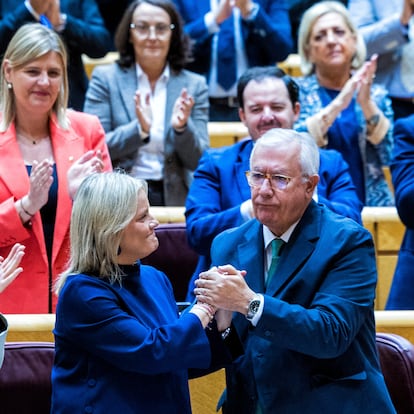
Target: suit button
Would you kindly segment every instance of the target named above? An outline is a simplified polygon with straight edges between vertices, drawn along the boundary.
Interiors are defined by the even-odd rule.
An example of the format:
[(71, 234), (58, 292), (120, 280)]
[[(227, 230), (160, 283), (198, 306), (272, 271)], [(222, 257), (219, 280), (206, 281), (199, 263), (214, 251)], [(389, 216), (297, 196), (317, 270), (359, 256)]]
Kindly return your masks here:
[(96, 380), (94, 379), (89, 379), (88, 382), (88, 386), (91, 387), (95, 387), (96, 383)]

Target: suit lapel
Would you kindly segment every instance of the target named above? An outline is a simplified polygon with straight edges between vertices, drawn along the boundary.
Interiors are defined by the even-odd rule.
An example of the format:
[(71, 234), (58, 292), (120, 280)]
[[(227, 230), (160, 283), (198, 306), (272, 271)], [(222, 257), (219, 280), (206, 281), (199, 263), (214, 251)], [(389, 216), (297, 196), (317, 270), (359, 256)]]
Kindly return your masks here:
[(254, 219), (253, 225), (249, 227), (246, 232), (243, 241), (238, 245), (237, 250), (240, 266), (240, 270), (247, 270), (246, 278), (246, 282), (253, 291), (258, 292), (264, 292), (264, 248), (263, 250), (264, 243), (262, 226), (258, 221)]
[(28, 193), (29, 185), (29, 179), (26, 167), (24, 163), (16, 137), (15, 127), (13, 123), (3, 135), (0, 142), (0, 155), (1, 159), (0, 166), (0, 176), (4, 182), (4, 185), (8, 187), (10, 193), (17, 199), (19, 199)]
[[(115, 82), (117, 83), (117, 89), (120, 95), (120, 102), (122, 106), (124, 111), (127, 113), (130, 120), (136, 119), (134, 100), (135, 93), (138, 88), (138, 84), (136, 72), (136, 68), (135, 63), (128, 68), (122, 68), (117, 66), (117, 70), (115, 78)], [(120, 107), (119, 110), (123, 110)]]
[(295, 275), (297, 271), (313, 252), (320, 232), (320, 211), (316, 208), (316, 204), (312, 201), (310, 205), (307, 209), (293, 232), (289, 241), (283, 248), (276, 273), (273, 277), (266, 289), (266, 294), (273, 296), (277, 296)]
[(84, 143), (84, 139), (77, 134), (75, 129), (71, 127), (69, 130), (64, 130), (58, 125), (54, 116), (53, 116), (50, 122), (50, 131), (58, 178), (58, 191), (56, 215), (56, 221), (59, 225), (55, 226), (55, 230), (53, 244), (53, 261), (56, 254), (60, 249), (62, 243), (67, 234), (70, 222), (72, 200), (70, 199), (68, 191), (67, 172), (74, 162), (80, 158), (85, 153)]

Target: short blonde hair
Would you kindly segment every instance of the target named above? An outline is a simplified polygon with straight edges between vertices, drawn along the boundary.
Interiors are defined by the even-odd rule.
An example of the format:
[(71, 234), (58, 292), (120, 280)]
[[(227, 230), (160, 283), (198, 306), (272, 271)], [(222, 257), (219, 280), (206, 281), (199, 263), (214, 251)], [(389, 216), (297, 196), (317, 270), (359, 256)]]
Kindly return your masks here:
[(356, 52), (351, 64), (352, 69), (357, 69), (362, 66), (366, 58), (366, 47), (362, 36), (353, 22), (347, 9), (342, 3), (335, 1), (323, 1), (315, 4), (305, 11), (302, 17), (298, 32), (298, 50), (301, 60), (301, 71), (306, 76), (314, 72), (315, 69), (313, 64), (309, 61), (307, 52), (309, 47), (310, 35), (316, 20), (322, 16), (329, 13), (337, 13), (343, 18), (347, 26), (351, 32), (356, 38)]
[(69, 267), (59, 278), (54, 289), (59, 292), (69, 274), (89, 273), (101, 277), (105, 276), (112, 283), (121, 281), (123, 274), (117, 263), (117, 256), (123, 231), (136, 215), (138, 207), (139, 192), (144, 191), (147, 195), (147, 185), (145, 181), (134, 178), (121, 171), (91, 174), (85, 178), (79, 187), (73, 204), (70, 228), (71, 253)]
[[(67, 51), (64, 44), (59, 35), (52, 30), (38, 23), (30, 23), (22, 26), (17, 30), (9, 43), (5, 53), (3, 61), (7, 60), (12, 68), (18, 69), (39, 58), (52, 51), (57, 53), (61, 57), (63, 80), (57, 99), (53, 106), (53, 110), (56, 114), (58, 123), (63, 128), (67, 130), (69, 123), (66, 113), (68, 101)], [(2, 117), (0, 124), (0, 131), (5, 131), (14, 120), (16, 109), (13, 89), (9, 89), (5, 76), (3, 63), (2, 69), (0, 76), (0, 93)]]

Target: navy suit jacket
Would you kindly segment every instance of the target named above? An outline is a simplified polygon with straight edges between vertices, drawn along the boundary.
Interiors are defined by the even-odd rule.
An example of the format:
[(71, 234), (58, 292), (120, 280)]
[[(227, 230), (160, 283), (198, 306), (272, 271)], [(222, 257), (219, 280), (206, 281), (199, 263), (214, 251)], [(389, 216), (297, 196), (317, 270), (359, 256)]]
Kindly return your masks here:
[[(186, 202), (186, 219), (188, 240), (191, 246), (201, 255), (195, 272), (190, 282), (187, 297), (188, 301), (193, 299), (194, 282), (200, 272), (208, 269), (211, 263), (210, 254), (210, 249), (213, 238), (224, 230), (241, 225), (243, 221), (240, 211), (241, 203), (251, 198), (251, 193), (245, 175), (245, 171), (249, 170), (249, 159), (253, 144), (252, 139), (246, 139), (232, 146), (209, 150), (204, 153), (194, 174), (194, 180), (191, 186)], [(320, 149), (320, 166), (319, 170), (320, 180), (317, 190), (318, 194), (318, 201), (326, 205), (335, 212), (351, 218), (361, 224), (361, 212), (363, 205), (359, 200), (349, 172), (349, 168), (339, 152), (332, 150), (326, 150)]]
[[(293, 44), (288, 9), (284, 0), (254, 0), (260, 6), (256, 17), (251, 20), (242, 20), (242, 39), (244, 43), (249, 67), (256, 66), (272, 65), (284, 60), (293, 49)], [(210, 0), (173, 0), (185, 22), (185, 30), (195, 42), (193, 49), (194, 60), (188, 67), (189, 69), (207, 76), (209, 75), (211, 60), (211, 44), (213, 35), (208, 33), (204, 20), (205, 14), (210, 11)]]
[[(67, 14), (66, 26), (61, 35), (68, 49), (69, 106), (82, 112), (84, 99), (88, 83), (88, 79), (83, 65), (82, 54), (85, 54), (92, 58), (103, 57), (112, 48), (112, 40), (109, 32), (105, 27), (95, 0), (60, 0), (61, 12)], [(10, 40), (18, 28), (24, 24), (37, 22), (25, 6), (23, 0), (0, 0), (0, 54), (3, 55)]]
[(394, 146), (393, 159), (390, 166), (395, 194), (396, 206), (400, 219), (406, 227), (404, 238), (399, 252), (397, 265), (386, 307), (388, 309), (405, 309), (410, 310), (414, 309), (414, 197), (414, 115), (397, 120), (394, 127)]
[(233, 319), (234, 329), (244, 346), (245, 353), (226, 369), (227, 391), (227, 413), (253, 413), (258, 400), (265, 413), (302, 414), (357, 414), (374, 413), (378, 414), (395, 413), (380, 369), (375, 340), (374, 301), (377, 276), (374, 245), (370, 233), (354, 221), (337, 214), (312, 200), (281, 253), (277, 272), (265, 290), (264, 285), (264, 251), (263, 226), (255, 218), (237, 228), (228, 230), (217, 236), (212, 245), (212, 265), (231, 264), (237, 268), (247, 270), (246, 281), (251, 289), (264, 294), (264, 309), (256, 327), (252, 327), (243, 314), (236, 313)]

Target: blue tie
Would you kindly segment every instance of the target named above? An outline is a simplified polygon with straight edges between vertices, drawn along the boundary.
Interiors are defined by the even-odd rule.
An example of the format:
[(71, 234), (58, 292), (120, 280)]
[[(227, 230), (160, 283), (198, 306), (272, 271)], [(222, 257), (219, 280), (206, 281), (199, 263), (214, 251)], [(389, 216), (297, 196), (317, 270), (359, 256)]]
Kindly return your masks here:
[(53, 27), (49, 19), (44, 15), (40, 15), (40, 18), (39, 23), (49, 28), (50, 29), (54, 28)]
[(277, 268), (280, 256), (280, 252), (281, 248), (284, 244), (283, 240), (279, 238), (274, 238), (271, 243), (272, 253), (272, 257), (271, 264), (267, 273), (266, 286), (268, 286), (273, 276), (275, 275)]
[(236, 81), (236, 55), (235, 46), (234, 23), (234, 13), (220, 25), (220, 30), (218, 35), (217, 50), (217, 82), (223, 89), (228, 90), (233, 86)]

